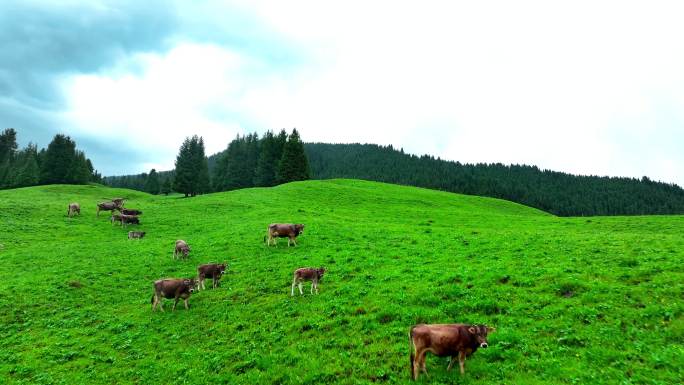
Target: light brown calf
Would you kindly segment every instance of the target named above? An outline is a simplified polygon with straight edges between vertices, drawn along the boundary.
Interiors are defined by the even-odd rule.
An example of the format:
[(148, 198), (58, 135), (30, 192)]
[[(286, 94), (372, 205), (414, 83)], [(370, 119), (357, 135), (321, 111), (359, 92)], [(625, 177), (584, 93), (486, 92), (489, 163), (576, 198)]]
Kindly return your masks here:
[(191, 250), (189, 245), (183, 240), (177, 240), (175, 244), (174, 254), (173, 255), (174, 259), (178, 258), (178, 255), (180, 254), (184, 257), (182, 258), (187, 258), (189, 253)]
[(323, 276), (326, 270), (323, 266), (319, 268), (300, 268), (296, 270), (293, 275), (293, 281), (291, 289), (291, 296), (294, 296), (294, 292), (295, 286), (299, 286), (300, 295), (303, 295), (302, 284), (303, 281), (312, 281), (311, 292), (312, 295), (314, 291), (318, 294), (318, 283)]
[(68, 206), (67, 216), (69, 217), (73, 217), (76, 213), (77, 214), (80, 216), (80, 205), (77, 203), (70, 203)]

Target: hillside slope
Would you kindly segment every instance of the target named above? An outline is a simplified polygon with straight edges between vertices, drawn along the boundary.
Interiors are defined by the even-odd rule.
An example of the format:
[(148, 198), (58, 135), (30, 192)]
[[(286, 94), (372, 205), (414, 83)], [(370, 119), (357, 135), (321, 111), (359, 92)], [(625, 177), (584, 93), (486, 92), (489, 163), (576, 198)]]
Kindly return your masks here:
[[(355, 180), (297, 182), (272, 188), (255, 188), (183, 199), (94, 186), (46, 186), (0, 191), (0, 331), (0, 383), (44, 384), (105, 383), (228, 383), (235, 384), (408, 383), (408, 327), (417, 322), (472, 322), (496, 326), (489, 349), (479, 351), (466, 362), (466, 376), (446, 371), (446, 359), (428, 358), (429, 383), (490, 384), (638, 383), (671, 384), (682, 378), (684, 311), (684, 216), (590, 218), (559, 218), (507, 201)], [(225, 260), (231, 265), (219, 289), (199, 292), (190, 299), (191, 308), (162, 313), (151, 313), (152, 281), (162, 277), (194, 275), (197, 264)], [(141, 241), (126, 240), (126, 231), (95, 215), (95, 202), (114, 195), (131, 198), (127, 205), (144, 211), (139, 229), (148, 233)], [(307, 224), (297, 247), (266, 247), (262, 240), (269, 222), (294, 222)], [(329, 269), (320, 286), (321, 294), (289, 297), (293, 269), (321, 265)], [(188, 261), (172, 260), (173, 242), (185, 238), (193, 247)], [(81, 202), (82, 216), (65, 218), (67, 202)]]

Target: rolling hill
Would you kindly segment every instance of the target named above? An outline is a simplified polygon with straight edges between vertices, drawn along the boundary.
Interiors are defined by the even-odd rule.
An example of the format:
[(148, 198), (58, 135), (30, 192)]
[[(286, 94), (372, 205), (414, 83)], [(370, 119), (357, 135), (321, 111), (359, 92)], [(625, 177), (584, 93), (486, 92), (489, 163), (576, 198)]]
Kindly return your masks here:
[[(418, 322), (453, 322), (484, 323), (498, 328), (489, 338), (490, 346), (467, 360), (465, 376), (446, 371), (447, 359), (428, 356), (429, 378), (422, 377), (419, 383), (495, 384), (674, 384), (682, 380), (684, 356), (684, 216), (561, 218), (508, 201), (356, 180), (329, 180), (292, 183), (271, 188), (254, 188), (189, 198), (154, 196), (134, 191), (96, 186), (51, 185), (0, 191), (0, 383), (21, 384), (137, 383), (142, 384), (302, 384), (409, 383), (408, 327)], [(164, 312), (151, 313), (152, 282), (157, 278), (193, 276), (198, 263), (227, 261), (230, 267), (219, 289), (198, 292), (190, 298), (191, 309)], [(127, 207), (143, 209), (142, 225), (128, 227), (148, 232), (143, 240), (127, 240), (126, 230), (110, 224), (107, 215), (95, 217), (95, 202), (114, 196), (129, 197)], [(293, 269), (304, 266), (324, 266), (330, 270), (320, 283), (320, 295), (289, 296)], [(262, 240), (269, 222), (293, 222), (307, 224), (297, 247), (266, 247)], [(185, 239), (192, 247), (189, 260), (172, 260), (174, 240)], [(66, 218), (67, 203), (81, 202), (82, 216)]]

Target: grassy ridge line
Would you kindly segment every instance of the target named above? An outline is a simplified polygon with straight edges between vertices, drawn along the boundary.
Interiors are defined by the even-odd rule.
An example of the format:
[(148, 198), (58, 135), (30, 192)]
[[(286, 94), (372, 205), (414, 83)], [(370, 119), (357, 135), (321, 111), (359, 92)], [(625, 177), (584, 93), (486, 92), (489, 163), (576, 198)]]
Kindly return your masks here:
[[(674, 383), (681, 377), (682, 305), (682, 217), (560, 219), (508, 202), (367, 182), (343, 180), (295, 183), (271, 189), (251, 189), (187, 199), (168, 198), (96, 187), (53, 186), (1, 192), (0, 284), (14, 295), (0, 297), (0, 377), (11, 383), (137, 383), (408, 383), (407, 327), (416, 322), (484, 322), (498, 327), (491, 339), (492, 347), (467, 362), (467, 376), (444, 372), (445, 361), (429, 358), (430, 383)], [(198, 263), (226, 260), (232, 265), (221, 289), (202, 293), (190, 299), (192, 310), (152, 314), (149, 309), (151, 281), (160, 277), (191, 275)], [(144, 209), (142, 227), (150, 236), (139, 242), (125, 240), (125, 231), (94, 215), (86, 202), (113, 195), (135, 195), (129, 206)], [(292, 269), (306, 265), (325, 265), (332, 270), (321, 283), (321, 295), (289, 298)], [(302, 222), (308, 224), (298, 248), (266, 248), (262, 242), (266, 224), (272, 221)], [(189, 261), (172, 261), (173, 240), (186, 238), (194, 248)], [(84, 208), (82, 218), (65, 219), (66, 203), (79, 200)], [(82, 287), (68, 286), (77, 280)]]

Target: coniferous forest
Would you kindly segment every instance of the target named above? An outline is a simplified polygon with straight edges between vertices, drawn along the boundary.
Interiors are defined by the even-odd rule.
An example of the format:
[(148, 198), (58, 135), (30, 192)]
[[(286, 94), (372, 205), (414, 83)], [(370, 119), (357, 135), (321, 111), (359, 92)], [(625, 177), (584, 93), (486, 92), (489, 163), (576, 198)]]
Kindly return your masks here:
[(60, 134), (56, 135), (46, 148), (38, 150), (37, 145), (29, 143), (24, 149), (19, 150), (17, 143), (17, 132), (9, 127), (0, 133), (0, 189), (15, 188), (46, 184), (85, 184), (91, 182), (101, 182), (101, 176), (94, 168), (91, 162), (82, 151), (76, 150), (76, 144), (70, 137)]
[(428, 155), (418, 156), (407, 154), (390, 146), (381, 146), (370, 144), (342, 144), (308, 143), (305, 147), (314, 179), (353, 178), (416, 186), (452, 192), (506, 199), (561, 216), (684, 214), (684, 190), (677, 185), (651, 181), (646, 177), (639, 179), (615, 177), (581, 176), (541, 169), (536, 166), (492, 164), (466, 164), (441, 160)]
[[(441, 160), (427, 155), (419, 156), (407, 154), (390, 146), (382, 146), (371, 144), (348, 144), (302, 143), (298, 133), (295, 129), (290, 136), (284, 130), (276, 134), (268, 132), (260, 139), (256, 133), (238, 137), (231, 142), (226, 150), (208, 157), (207, 162), (211, 178), (210, 191), (223, 191), (256, 186), (272, 186), (290, 181), (310, 179), (353, 178), (414, 186), (459, 193), (505, 199), (561, 216), (684, 214), (684, 190), (677, 185), (653, 181), (646, 177), (640, 179), (617, 177), (579, 176), (525, 165), (471, 164)], [(145, 188), (151, 173), (103, 178), (105, 183), (115, 187), (123, 187), (151, 192)], [(161, 185), (173, 180), (175, 171), (155, 172), (154, 178), (159, 178)]]

